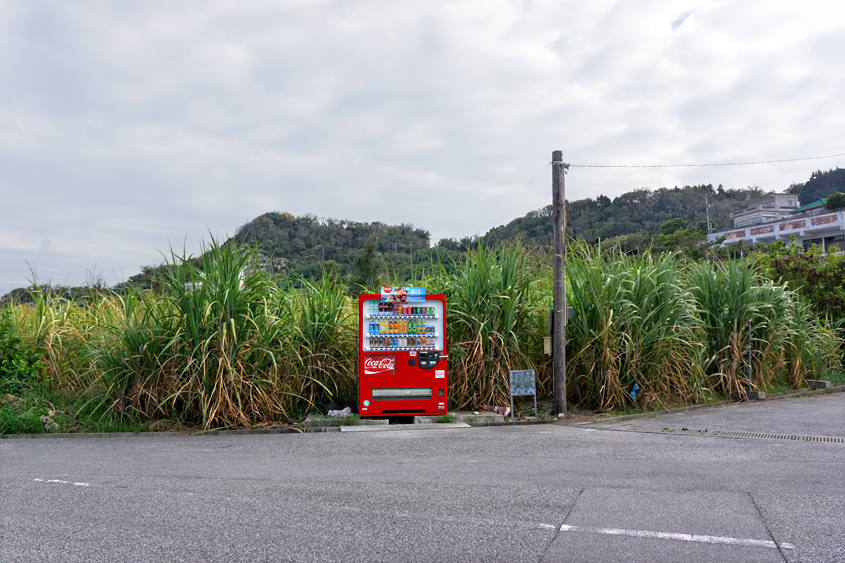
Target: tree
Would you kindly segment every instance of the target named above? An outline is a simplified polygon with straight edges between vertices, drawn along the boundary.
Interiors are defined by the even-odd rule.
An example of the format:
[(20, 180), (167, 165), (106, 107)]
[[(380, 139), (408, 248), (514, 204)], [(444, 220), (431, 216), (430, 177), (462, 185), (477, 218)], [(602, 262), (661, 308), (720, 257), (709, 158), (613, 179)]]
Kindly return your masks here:
[(828, 196), (825, 204), (825, 208), (829, 210), (835, 210), (845, 208), (845, 195), (841, 192), (836, 192)]
[(661, 225), (659, 235), (671, 235), (680, 230), (684, 229), (688, 229), (690, 225), (689, 221), (682, 218), (673, 218), (662, 223)]
[(365, 247), (358, 252), (353, 262), (354, 276), (353, 274), (352, 283), (362, 286), (367, 289), (375, 290), (377, 288), (379, 275), (382, 271), (384, 264), (382, 256), (378, 249), (378, 237), (372, 234), (367, 241)]

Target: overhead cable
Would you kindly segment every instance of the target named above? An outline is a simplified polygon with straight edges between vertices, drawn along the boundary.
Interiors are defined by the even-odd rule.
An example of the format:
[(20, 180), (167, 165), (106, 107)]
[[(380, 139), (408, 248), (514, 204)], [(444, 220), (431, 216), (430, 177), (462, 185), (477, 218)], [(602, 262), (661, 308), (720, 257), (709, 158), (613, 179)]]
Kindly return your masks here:
[(831, 158), (845, 156), (845, 152), (839, 154), (800, 158), (774, 160), (745, 162), (721, 163), (693, 164), (672, 164), (650, 165), (598, 165), (570, 164), (567, 166), (583, 168), (659, 168), (682, 167), (701, 167), (724, 166), (734, 166), (764, 164), (803, 161)]

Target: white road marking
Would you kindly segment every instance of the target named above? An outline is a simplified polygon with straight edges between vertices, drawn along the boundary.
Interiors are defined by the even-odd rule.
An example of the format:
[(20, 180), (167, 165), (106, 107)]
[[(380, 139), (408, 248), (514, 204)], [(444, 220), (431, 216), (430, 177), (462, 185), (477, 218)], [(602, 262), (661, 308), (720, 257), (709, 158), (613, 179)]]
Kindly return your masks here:
[(542, 528), (548, 529), (552, 529), (553, 530), (557, 528), (555, 525), (543, 524), (542, 523), (538, 525)]
[(795, 549), (793, 545), (786, 543), (781, 543), (779, 547), (774, 541), (702, 535), (636, 530), (561, 525), (560, 532), (574, 532), (638, 537), (662, 539), (671, 539), (683, 541), (758, 547)]
[[(70, 481), (54, 479), (46, 480), (46, 483), (53, 483), (70, 484)], [(73, 482), (72, 484), (75, 486), (90, 487), (90, 483), (80, 482)], [(35, 478), (34, 481), (39, 482), (45, 482), (43, 479)]]

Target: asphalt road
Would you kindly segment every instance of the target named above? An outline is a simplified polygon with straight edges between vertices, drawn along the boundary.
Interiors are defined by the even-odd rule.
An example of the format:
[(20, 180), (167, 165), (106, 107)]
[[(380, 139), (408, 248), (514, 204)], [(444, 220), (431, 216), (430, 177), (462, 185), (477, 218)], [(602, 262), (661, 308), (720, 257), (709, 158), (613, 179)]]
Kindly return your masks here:
[(620, 422), (429, 430), (378, 431), (272, 435), (74, 439), (0, 440), (0, 561), (169, 561), (476, 561), (561, 562), (664, 561), (845, 562), (845, 443), (763, 438), (739, 438), (631, 431), (640, 427), (758, 432), (806, 436), (845, 437), (845, 394), (741, 405)]

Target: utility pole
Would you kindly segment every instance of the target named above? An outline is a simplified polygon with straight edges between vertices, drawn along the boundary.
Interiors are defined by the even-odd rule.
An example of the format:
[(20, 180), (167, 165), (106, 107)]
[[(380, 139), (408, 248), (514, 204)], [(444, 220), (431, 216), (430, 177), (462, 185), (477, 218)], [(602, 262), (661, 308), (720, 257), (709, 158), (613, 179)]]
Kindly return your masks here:
[(712, 230), (710, 216), (710, 206), (707, 194), (705, 193), (706, 212), (707, 222), (707, 227), (708, 235), (712, 234)]
[(566, 415), (566, 326), (567, 316), (566, 293), (565, 239), (566, 231), (565, 188), (565, 173), (569, 166), (562, 161), (562, 151), (553, 151), (552, 159), (553, 185), (553, 211), (552, 215), (553, 227), (553, 329), (552, 342), (553, 364), (553, 397), (552, 414), (561, 417)]

